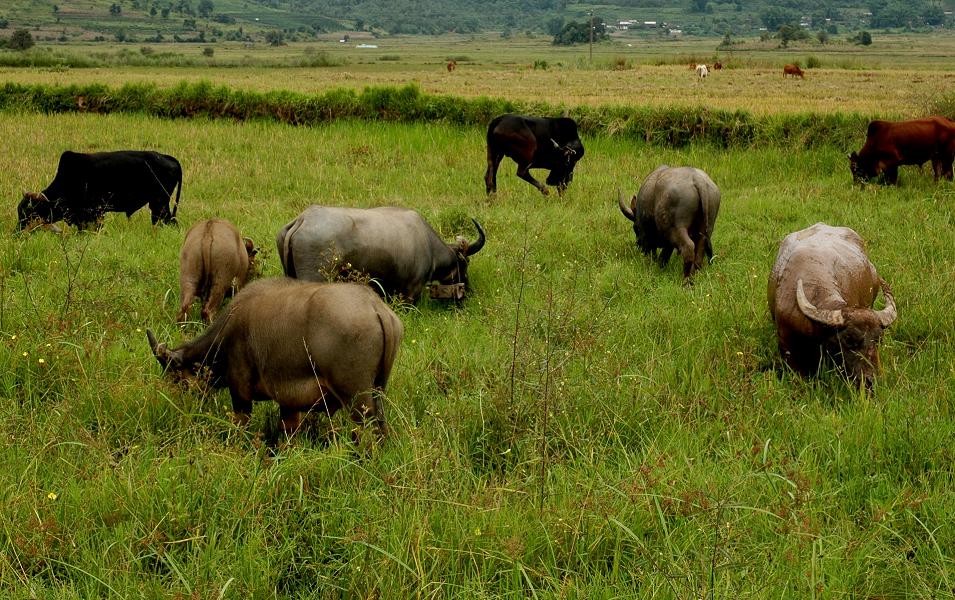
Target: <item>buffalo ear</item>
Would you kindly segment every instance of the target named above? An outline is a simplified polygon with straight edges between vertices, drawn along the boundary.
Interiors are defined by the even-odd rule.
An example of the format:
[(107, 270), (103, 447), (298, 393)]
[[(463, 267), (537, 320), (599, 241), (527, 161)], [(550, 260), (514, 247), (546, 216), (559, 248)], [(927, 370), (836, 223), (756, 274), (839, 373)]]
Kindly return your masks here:
[(258, 251), (254, 246), (254, 242), (251, 238), (245, 237), (243, 240), (246, 250), (250, 258), (255, 256)]
[(858, 154), (854, 151), (848, 155), (848, 158), (851, 160), (855, 160), (858, 158)]

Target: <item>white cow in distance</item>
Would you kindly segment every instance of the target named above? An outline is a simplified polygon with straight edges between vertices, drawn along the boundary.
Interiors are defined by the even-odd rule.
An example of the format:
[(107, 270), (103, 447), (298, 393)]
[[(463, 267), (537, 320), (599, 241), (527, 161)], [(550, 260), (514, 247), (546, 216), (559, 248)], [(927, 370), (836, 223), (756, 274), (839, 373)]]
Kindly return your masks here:
[(709, 70), (706, 64), (697, 64), (695, 68), (695, 72), (699, 77), (701, 81), (706, 78)]

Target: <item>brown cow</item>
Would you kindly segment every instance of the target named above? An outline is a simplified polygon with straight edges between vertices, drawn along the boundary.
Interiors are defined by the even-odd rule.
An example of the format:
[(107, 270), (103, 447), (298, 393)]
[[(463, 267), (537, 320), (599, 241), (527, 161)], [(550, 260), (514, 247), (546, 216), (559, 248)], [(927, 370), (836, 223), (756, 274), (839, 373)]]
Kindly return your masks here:
[(792, 76), (794, 78), (797, 76), (804, 79), (804, 73), (798, 65), (792, 64), (788, 64), (783, 67), (784, 77), (788, 76)]
[(452, 59), (447, 63), (447, 71), (450, 73), (454, 71), (456, 69), (457, 65), (456, 60)]
[(204, 300), (201, 312), (202, 319), (207, 322), (213, 319), (228, 291), (237, 291), (243, 287), (254, 268), (254, 257), (257, 252), (251, 239), (241, 237), (237, 228), (227, 220), (215, 218), (197, 223), (188, 230), (180, 254), (180, 310), (176, 321), (183, 322), (195, 298)]
[[(789, 234), (782, 242), (768, 281), (768, 300), (770, 313), (776, 326), (779, 348), (787, 364), (802, 375), (810, 375), (818, 369), (823, 356), (829, 357), (845, 370), (849, 376), (870, 386), (879, 368), (878, 346), (884, 330), (896, 320), (897, 313), (890, 287), (880, 277), (866, 255), (862, 238), (852, 229), (817, 223), (809, 228)], [(872, 308), (880, 287), (885, 297), (885, 307), (879, 311)]]
[(854, 182), (860, 183), (875, 178), (884, 173), (886, 181), (890, 184), (898, 184), (898, 166), (903, 165), (921, 165), (928, 161), (932, 163), (935, 182), (942, 178), (953, 180), (953, 162), (955, 158), (955, 122), (939, 115), (914, 120), (897, 122), (875, 120), (868, 124), (866, 141), (862, 149), (849, 155), (850, 167)]
[(403, 326), (392, 310), (367, 286), (350, 283), (325, 283), (305, 282), (287, 278), (258, 280), (241, 290), (230, 305), (200, 336), (172, 350), (157, 341), (152, 331), (146, 332), (151, 349), (162, 367), (168, 371), (198, 373), (207, 367), (213, 387), (229, 387), (236, 419), (239, 424), (247, 424), (254, 400), (274, 400), (279, 406), (283, 430), (290, 435), (299, 427), (301, 411), (315, 410), (331, 415), (340, 408), (346, 408), (357, 423), (370, 418), (380, 438), (387, 430), (381, 395), (387, 384), (403, 333)]
[(717, 61), (713, 63), (712, 69), (715, 70), (721, 70), (723, 67), (722, 63), (718, 61)]

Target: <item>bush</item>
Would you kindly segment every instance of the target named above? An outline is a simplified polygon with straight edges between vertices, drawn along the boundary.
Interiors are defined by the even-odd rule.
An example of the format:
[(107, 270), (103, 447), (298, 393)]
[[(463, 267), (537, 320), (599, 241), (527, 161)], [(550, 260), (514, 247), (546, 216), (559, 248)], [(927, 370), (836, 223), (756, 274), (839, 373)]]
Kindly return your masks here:
[(35, 43), (31, 34), (27, 29), (17, 29), (12, 34), (8, 42), (8, 48), (15, 50), (22, 51), (26, 50), (34, 46)]
[(848, 40), (858, 45), (862, 45), (866, 46), (871, 45), (872, 41), (871, 34), (867, 31), (861, 31), (854, 36)]
[(821, 61), (818, 57), (814, 56), (808, 56), (806, 59), (806, 69), (820, 68), (822, 65)]
[(203, 48), (202, 52), (203, 56), (210, 57), (214, 56), (214, 48), (213, 48), (209, 46)]

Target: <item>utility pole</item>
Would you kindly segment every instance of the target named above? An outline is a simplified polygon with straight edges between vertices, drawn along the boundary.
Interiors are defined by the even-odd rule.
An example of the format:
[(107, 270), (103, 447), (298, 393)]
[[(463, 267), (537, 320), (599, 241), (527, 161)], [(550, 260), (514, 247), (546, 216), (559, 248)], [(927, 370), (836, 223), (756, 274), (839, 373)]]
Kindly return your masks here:
[(593, 9), (589, 11), (590, 20), (589, 43), (589, 62), (592, 63), (593, 45), (594, 28)]

